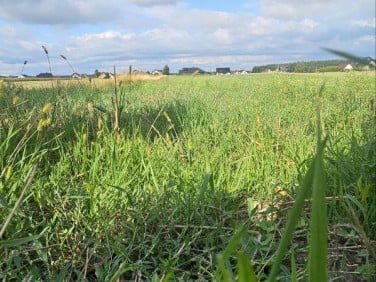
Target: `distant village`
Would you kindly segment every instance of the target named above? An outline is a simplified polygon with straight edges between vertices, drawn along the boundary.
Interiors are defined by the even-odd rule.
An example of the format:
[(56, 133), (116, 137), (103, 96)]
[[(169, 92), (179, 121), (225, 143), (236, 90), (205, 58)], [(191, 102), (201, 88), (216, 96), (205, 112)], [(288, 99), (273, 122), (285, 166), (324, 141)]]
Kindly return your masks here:
[[(170, 73), (167, 65), (162, 69), (157, 69), (150, 71), (146, 71), (132, 70), (131, 65), (129, 68), (129, 73), (140, 73), (154, 75), (195, 75), (200, 74), (223, 75), (242, 75), (252, 73), (277, 72), (313, 73), (316, 72), (339, 72), (354, 71), (375, 70), (375, 59), (368, 57), (362, 58), (364, 62), (368, 62), (368, 64), (360, 65), (360, 63), (341, 60), (312, 61), (306, 62), (287, 63), (279, 64), (272, 64), (261, 66), (256, 66), (251, 70), (233, 70), (229, 67), (219, 67), (214, 70), (216, 71), (206, 71), (198, 67), (184, 67), (176, 73)], [(48, 72), (41, 73), (35, 76), (31, 76), (23, 73), (17, 76), (12, 75), (10, 76), (0, 76), (0, 78), (50, 78), (54, 77), (65, 78), (74, 78), (78, 79), (85, 78), (93, 78), (110, 79), (114, 77), (114, 73), (95, 70), (94, 74), (81, 74), (76, 72), (70, 75), (53, 75), (52, 73)]]

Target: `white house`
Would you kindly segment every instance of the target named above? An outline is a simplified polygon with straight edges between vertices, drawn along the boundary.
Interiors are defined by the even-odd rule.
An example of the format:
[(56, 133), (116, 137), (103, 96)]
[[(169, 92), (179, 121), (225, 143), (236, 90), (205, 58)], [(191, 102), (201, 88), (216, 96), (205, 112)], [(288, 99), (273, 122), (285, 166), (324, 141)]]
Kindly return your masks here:
[(344, 68), (345, 71), (348, 71), (353, 70), (353, 66), (351, 64), (347, 64)]

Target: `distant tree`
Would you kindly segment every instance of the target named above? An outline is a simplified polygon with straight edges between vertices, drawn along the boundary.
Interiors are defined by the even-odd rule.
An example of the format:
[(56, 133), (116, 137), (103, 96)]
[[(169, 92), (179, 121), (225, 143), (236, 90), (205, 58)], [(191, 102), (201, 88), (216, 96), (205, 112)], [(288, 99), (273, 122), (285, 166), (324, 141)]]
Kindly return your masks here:
[(305, 72), (305, 63), (303, 62), (298, 62), (295, 67), (295, 72), (297, 72), (301, 73)]
[(95, 77), (98, 77), (100, 73), (97, 68), (94, 72)]
[(169, 69), (168, 65), (165, 65), (162, 72), (164, 76), (165, 75), (169, 75), (170, 72)]
[(323, 67), (319, 69), (319, 72), (339, 72), (341, 70), (339, 66), (325, 66), (327, 67)]

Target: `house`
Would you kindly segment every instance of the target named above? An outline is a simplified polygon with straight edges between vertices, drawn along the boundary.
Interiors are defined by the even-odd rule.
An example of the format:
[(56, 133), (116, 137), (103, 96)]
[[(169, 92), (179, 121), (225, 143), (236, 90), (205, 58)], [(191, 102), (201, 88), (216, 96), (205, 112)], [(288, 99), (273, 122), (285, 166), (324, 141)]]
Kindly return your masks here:
[(47, 72), (45, 73), (41, 73), (37, 75), (36, 76), (36, 77), (41, 78), (49, 78), (53, 77), (52, 73)]
[(337, 66), (341, 69), (340, 70), (344, 71), (348, 71), (353, 70), (353, 66), (350, 64), (346, 63), (342, 63)]
[(162, 75), (163, 73), (163, 71), (161, 70), (154, 70), (150, 73), (153, 75)]
[(103, 79), (109, 79), (110, 77), (110, 73), (106, 72), (101, 72), (98, 74), (98, 78)]
[(202, 74), (206, 72), (201, 69), (197, 67), (192, 67), (188, 68), (186, 67), (179, 70), (179, 74), (198, 74), (196, 73)]
[(353, 66), (351, 64), (347, 64), (344, 69), (346, 71), (348, 71), (353, 70)]
[(280, 66), (275, 70), (278, 72), (289, 72), (289, 68), (286, 66)]
[(80, 79), (83, 77), (81, 75), (77, 73), (73, 73), (72, 76), (72, 78)]
[(224, 67), (220, 68), (216, 68), (216, 73), (219, 74), (226, 74), (231, 73), (231, 71), (229, 67)]

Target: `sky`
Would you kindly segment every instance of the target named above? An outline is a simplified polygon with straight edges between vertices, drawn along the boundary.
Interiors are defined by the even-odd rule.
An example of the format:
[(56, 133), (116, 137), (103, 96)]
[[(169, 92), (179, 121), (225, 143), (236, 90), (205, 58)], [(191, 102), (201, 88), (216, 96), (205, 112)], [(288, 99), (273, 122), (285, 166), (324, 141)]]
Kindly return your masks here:
[(213, 71), (218, 67), (229, 67), (234, 70), (251, 70), (254, 66), (275, 63), (333, 59), (338, 57), (323, 50), (323, 46), (363, 56), (375, 57), (375, 0), (279, 0), (230, 1), (226, 0), (83, 0), (0, 0), (0, 75), (35, 75), (42, 72), (50, 72), (47, 56), (42, 46), (47, 49), (53, 75), (68, 74), (75, 72), (91, 74), (97, 69), (101, 71), (112, 71), (114, 64), (118, 72), (126, 72), (131, 64), (133, 69), (144, 71), (162, 69), (167, 64), (172, 72), (176, 72), (183, 67), (199, 67), (207, 71)]

